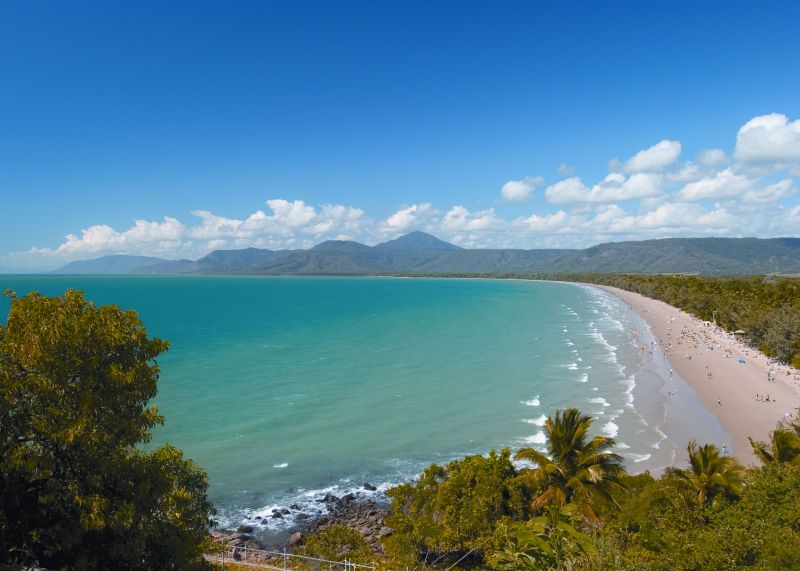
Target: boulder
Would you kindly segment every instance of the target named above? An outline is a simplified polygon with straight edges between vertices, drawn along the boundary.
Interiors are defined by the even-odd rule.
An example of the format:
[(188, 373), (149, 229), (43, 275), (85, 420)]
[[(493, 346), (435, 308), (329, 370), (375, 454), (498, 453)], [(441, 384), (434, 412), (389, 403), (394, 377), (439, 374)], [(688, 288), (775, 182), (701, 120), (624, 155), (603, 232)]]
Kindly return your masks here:
[(369, 483), (364, 483), (362, 488), (368, 491), (376, 491), (377, 489), (377, 487)]
[(385, 526), (380, 528), (379, 533), (378, 533), (380, 537), (387, 537), (392, 535), (393, 531), (391, 528)]
[(299, 510), (301, 509), (299, 505), (297, 504), (293, 504), (288, 507), (292, 510), (300, 511)]
[(290, 510), (285, 508), (282, 508), (280, 511), (281, 514), (285, 515), (290, 514)]
[(274, 519), (279, 519), (283, 518), (283, 515), (279, 512), (273, 512), (271, 516)]
[(303, 535), (299, 532), (296, 532), (291, 535), (288, 544), (290, 547), (295, 546), (301, 543), (303, 539)]
[(249, 525), (242, 525), (237, 528), (237, 531), (243, 533), (248, 534), (253, 532), (254, 528), (253, 526)]

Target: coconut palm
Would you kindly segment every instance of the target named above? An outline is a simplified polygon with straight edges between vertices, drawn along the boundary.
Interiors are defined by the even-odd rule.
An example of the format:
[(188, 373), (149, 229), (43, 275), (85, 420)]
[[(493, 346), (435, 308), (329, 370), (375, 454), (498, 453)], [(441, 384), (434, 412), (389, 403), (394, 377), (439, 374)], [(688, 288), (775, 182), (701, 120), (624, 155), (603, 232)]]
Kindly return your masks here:
[(542, 492), (533, 499), (532, 508), (537, 511), (550, 502), (562, 503), (573, 502), (587, 521), (593, 524), (600, 524), (593, 505), (598, 496), (614, 501), (609, 492), (613, 488), (625, 490), (619, 479), (624, 473), (621, 455), (607, 451), (617, 443), (611, 437), (595, 436), (589, 441), (588, 432), (592, 423), (592, 417), (583, 414), (575, 407), (556, 411), (555, 416), (547, 418), (544, 428), (547, 439), (547, 455), (532, 448), (521, 449), (516, 455), (517, 459), (533, 462), (537, 466), (522, 473), (523, 477), (534, 484)]
[(748, 438), (755, 454), (763, 464), (780, 463), (786, 463), (794, 465), (800, 465), (800, 430), (785, 428), (778, 428), (770, 434), (771, 437), (769, 443), (755, 441), (751, 438)]
[(674, 472), (681, 487), (690, 492), (697, 504), (703, 506), (710, 504), (716, 497), (736, 497), (741, 494), (743, 487), (744, 468), (734, 458), (723, 455), (715, 445), (709, 444), (698, 446), (696, 441), (692, 440), (687, 447), (690, 465), (689, 470), (678, 470)]

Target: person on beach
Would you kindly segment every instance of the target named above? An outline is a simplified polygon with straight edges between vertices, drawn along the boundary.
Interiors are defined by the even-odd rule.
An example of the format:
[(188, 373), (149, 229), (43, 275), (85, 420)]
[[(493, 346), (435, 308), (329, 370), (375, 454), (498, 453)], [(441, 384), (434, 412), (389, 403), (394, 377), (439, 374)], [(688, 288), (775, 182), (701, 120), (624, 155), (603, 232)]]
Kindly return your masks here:
[(722, 402), (721, 404), (721, 400), (722, 399), (718, 398), (718, 405), (721, 406)]

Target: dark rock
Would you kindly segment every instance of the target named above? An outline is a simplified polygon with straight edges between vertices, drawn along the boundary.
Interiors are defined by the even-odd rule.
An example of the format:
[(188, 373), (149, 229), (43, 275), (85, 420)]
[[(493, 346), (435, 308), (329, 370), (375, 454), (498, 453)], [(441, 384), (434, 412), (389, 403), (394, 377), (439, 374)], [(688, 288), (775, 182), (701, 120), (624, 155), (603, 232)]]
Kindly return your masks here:
[(300, 532), (297, 532), (293, 533), (289, 540), (288, 545), (291, 547), (297, 545), (302, 542), (303, 538), (303, 536)]
[(337, 505), (341, 507), (345, 507), (349, 505), (350, 503), (356, 499), (354, 494), (350, 493), (348, 493), (341, 498), (337, 501)]
[(261, 520), (263, 519), (262, 516), (256, 516), (255, 519), (257, 520)]
[(254, 528), (253, 526), (249, 525), (242, 525), (237, 528), (237, 531), (243, 533), (248, 534), (253, 532)]
[(338, 497), (330, 493), (326, 493), (324, 497), (321, 499), (315, 500), (319, 503), (333, 503), (338, 501), (339, 499)]
[(290, 514), (290, 510), (285, 508), (282, 508), (280, 511), (281, 514), (285, 515)]
[(270, 516), (274, 519), (279, 519), (283, 518), (283, 515), (279, 512), (275, 512)]
[(295, 516), (297, 520), (302, 521), (308, 520), (311, 516), (308, 514), (304, 513), (300, 513)]
[(297, 510), (299, 511), (301, 509), (299, 505), (297, 504), (293, 504), (288, 507), (293, 510)]
[(377, 487), (369, 483), (364, 483), (363, 485), (363, 489), (370, 491), (376, 491), (377, 489)]

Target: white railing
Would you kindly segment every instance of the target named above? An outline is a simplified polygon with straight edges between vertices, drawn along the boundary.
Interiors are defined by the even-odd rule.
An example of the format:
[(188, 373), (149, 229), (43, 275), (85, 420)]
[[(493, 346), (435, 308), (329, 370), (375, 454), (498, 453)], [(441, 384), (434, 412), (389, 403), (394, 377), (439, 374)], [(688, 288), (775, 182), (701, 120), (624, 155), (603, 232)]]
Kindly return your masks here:
[(375, 562), (370, 565), (358, 564), (346, 559), (342, 561), (335, 561), (289, 553), (285, 551), (280, 552), (242, 547), (238, 546), (208, 554), (207, 558), (219, 563), (225, 568), (225, 563), (246, 565), (250, 567), (283, 571), (288, 571), (296, 569), (313, 569), (317, 571), (375, 571)]

